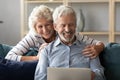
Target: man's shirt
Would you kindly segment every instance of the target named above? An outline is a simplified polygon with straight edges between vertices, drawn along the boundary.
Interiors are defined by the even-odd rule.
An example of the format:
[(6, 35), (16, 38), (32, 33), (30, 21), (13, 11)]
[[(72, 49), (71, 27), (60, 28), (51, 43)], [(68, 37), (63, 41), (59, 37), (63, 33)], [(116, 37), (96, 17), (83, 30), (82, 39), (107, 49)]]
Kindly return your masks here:
[(103, 68), (100, 63), (99, 60), (99, 58), (98, 57), (94, 59), (90, 59), (89, 57), (85, 57), (82, 53), (82, 51), (85, 47), (86, 45), (85, 43), (80, 41), (77, 38), (76, 40), (71, 46), (65, 45), (65, 44), (61, 42), (59, 38), (56, 39), (56, 40), (51, 43), (44, 49), (43, 50), (40, 56), (38, 64), (36, 68), (35, 76), (35, 80), (47, 80), (47, 67), (62, 67), (69, 68), (73, 67), (82, 68), (90, 68), (94, 73), (95, 71), (95, 80), (104, 80), (103, 76), (104, 74)]

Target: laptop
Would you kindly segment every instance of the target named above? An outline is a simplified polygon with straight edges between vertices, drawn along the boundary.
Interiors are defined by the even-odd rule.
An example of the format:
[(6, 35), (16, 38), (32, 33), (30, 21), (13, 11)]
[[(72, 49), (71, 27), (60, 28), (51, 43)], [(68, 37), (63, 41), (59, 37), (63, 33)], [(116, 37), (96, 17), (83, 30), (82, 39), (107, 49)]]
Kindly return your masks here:
[(87, 68), (56, 68), (48, 67), (47, 70), (47, 80), (91, 80), (91, 69)]

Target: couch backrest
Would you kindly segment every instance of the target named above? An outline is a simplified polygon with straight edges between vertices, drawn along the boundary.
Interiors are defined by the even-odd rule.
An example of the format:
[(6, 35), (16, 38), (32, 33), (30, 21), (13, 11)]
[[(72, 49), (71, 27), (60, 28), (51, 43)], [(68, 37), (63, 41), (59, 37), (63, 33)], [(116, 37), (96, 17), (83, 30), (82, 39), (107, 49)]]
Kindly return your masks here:
[(100, 55), (101, 64), (102, 64), (105, 69), (105, 75), (107, 80), (120, 80), (120, 44), (118, 43), (111, 43), (107, 44), (104, 50)]
[[(107, 44), (104, 50), (100, 55), (100, 59), (101, 63), (105, 69), (105, 75), (107, 80), (120, 80), (120, 44), (118, 43), (111, 43)], [(12, 47), (8, 45), (2, 44), (0, 44), (0, 55), (1, 57), (5, 57), (6, 55), (9, 51), (10, 49), (11, 51)], [(26, 55), (34, 55), (32, 54), (36, 55), (37, 53), (37, 51), (36, 50), (32, 50), (30, 49)]]

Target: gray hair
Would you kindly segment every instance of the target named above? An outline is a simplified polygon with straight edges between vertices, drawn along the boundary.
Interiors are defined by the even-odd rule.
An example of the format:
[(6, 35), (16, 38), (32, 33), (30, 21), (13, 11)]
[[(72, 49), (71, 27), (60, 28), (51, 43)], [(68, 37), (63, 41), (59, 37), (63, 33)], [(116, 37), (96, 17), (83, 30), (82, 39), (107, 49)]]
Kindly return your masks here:
[(75, 17), (75, 21), (76, 19), (76, 14), (72, 7), (63, 5), (62, 5), (58, 7), (54, 10), (53, 15), (53, 20), (55, 24), (57, 20), (57, 19), (62, 16), (70, 14), (73, 14)]
[(45, 18), (45, 19), (53, 21), (52, 15), (53, 11), (52, 9), (47, 6), (43, 5), (41, 5), (36, 7), (35, 7), (31, 13), (29, 17), (29, 23), (28, 23), (30, 30), (31, 31), (36, 34), (37, 34), (37, 33), (34, 26), (35, 26), (37, 20), (41, 18)]

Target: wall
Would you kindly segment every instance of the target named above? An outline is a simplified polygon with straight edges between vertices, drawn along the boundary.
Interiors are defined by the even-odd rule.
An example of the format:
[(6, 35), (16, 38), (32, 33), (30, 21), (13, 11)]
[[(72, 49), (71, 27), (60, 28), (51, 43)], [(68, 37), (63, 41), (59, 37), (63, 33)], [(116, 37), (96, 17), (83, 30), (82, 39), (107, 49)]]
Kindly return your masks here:
[(0, 43), (5, 44), (11, 45), (15, 45), (19, 42), (17, 41), (20, 41), (20, 0), (0, 0), (0, 21), (4, 21), (1, 23), (0, 24)]

